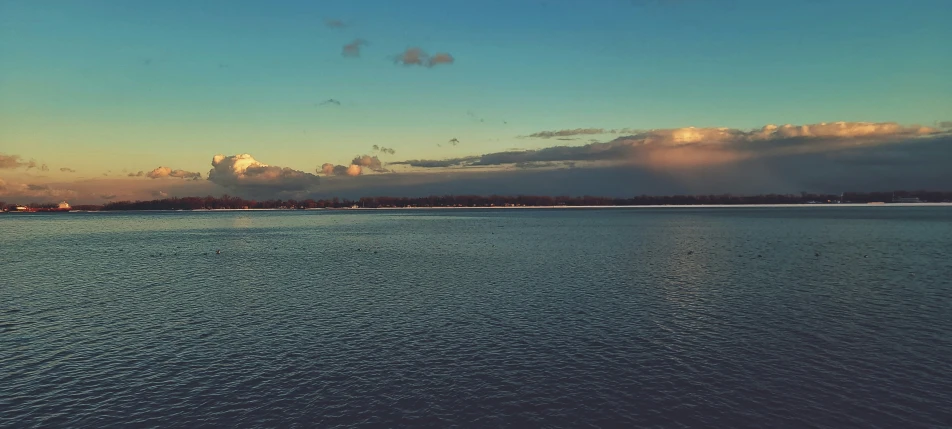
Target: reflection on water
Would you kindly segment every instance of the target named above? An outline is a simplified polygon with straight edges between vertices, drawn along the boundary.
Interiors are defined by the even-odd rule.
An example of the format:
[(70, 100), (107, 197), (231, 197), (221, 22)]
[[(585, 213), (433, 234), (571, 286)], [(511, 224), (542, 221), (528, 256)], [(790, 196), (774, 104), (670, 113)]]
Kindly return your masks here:
[(455, 210), (166, 213), (106, 213), (0, 216), (0, 272), (6, 280), (0, 293), (0, 427), (199, 426), (422, 426), (793, 427), (939, 427), (951, 420), (952, 304), (948, 244), (952, 238), (952, 211), (947, 208), (776, 208), (768, 209)]

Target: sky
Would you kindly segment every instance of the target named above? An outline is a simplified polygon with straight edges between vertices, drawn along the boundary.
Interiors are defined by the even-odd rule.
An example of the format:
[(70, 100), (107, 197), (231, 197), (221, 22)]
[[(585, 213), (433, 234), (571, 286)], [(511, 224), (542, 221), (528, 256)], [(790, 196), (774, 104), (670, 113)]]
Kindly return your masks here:
[(683, 192), (734, 193), (952, 188), (949, 135), (952, 124), (952, 25), (952, 2), (941, 0), (584, 0), (428, 0), (224, 1), (0, 0), (0, 200), (12, 202), (67, 200), (86, 203), (225, 193), (257, 198), (384, 195), (411, 196), (432, 193), (628, 195)]

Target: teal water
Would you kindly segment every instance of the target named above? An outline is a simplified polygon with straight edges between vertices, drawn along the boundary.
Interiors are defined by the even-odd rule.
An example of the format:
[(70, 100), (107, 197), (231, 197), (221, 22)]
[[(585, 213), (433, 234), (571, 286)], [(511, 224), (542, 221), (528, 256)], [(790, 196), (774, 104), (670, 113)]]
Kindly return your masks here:
[(584, 209), (94, 213), (0, 215), (0, 426), (5, 427), (684, 427), (948, 427), (952, 413), (952, 209), (945, 207), (817, 207), (773, 208)]

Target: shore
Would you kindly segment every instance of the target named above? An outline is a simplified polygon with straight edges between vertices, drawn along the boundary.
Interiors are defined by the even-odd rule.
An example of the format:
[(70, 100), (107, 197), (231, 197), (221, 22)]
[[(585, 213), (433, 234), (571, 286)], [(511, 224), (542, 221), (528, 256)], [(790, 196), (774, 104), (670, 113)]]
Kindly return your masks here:
[[(295, 209), (288, 208), (246, 209), (206, 209), (182, 210), (73, 210), (68, 213), (98, 213), (115, 212), (119, 213), (132, 212), (247, 212), (296, 211), (300, 210), (311, 211), (392, 211), (415, 210), (488, 210), (521, 209), (666, 209), (715, 208), (788, 208), (851, 207), (952, 207), (952, 203), (908, 203), (860, 204), (846, 203), (844, 204), (749, 204), (721, 205), (628, 205), (606, 206), (492, 206), (462, 207), (403, 207), (355, 208), (351, 207), (343, 208), (317, 208)], [(9, 212), (0, 212), (0, 213), (23, 214), (49, 213), (51, 212)]]

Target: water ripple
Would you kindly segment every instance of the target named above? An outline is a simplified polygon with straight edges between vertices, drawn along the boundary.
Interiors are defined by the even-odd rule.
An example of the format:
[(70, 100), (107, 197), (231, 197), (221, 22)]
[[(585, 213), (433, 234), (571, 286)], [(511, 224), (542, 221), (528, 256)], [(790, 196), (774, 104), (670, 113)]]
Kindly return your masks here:
[(162, 213), (0, 216), (0, 235), (10, 238), (0, 250), (0, 270), (8, 281), (0, 291), (0, 427), (403, 427), (788, 427), (939, 428), (952, 423), (952, 285), (948, 243), (952, 237), (951, 212), (945, 208), (800, 209), (556, 210), (259, 213)]

